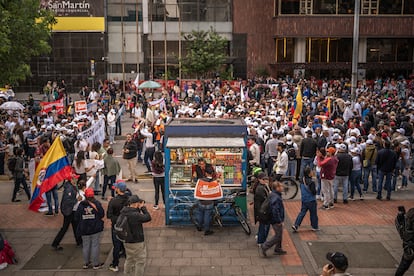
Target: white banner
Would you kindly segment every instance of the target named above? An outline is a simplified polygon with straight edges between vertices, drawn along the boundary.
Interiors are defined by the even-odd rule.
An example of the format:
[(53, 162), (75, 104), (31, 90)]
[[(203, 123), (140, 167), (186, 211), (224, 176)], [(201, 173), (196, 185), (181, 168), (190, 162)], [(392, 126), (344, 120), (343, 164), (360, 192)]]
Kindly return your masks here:
[(102, 144), (105, 137), (105, 121), (101, 118), (97, 123), (93, 124), (90, 128), (78, 134), (78, 139), (84, 139), (91, 145), (96, 142), (98, 142)]

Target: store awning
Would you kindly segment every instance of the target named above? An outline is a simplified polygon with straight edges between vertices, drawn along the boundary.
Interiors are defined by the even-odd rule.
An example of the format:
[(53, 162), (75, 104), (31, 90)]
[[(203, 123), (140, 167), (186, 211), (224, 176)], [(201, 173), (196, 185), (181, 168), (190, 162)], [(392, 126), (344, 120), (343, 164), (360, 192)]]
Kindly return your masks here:
[(208, 138), (200, 137), (169, 137), (166, 146), (168, 148), (191, 147), (196, 147), (200, 148), (207, 147), (214, 147), (218, 148), (225, 147), (245, 147), (245, 143), (243, 138), (239, 137), (206, 137)]

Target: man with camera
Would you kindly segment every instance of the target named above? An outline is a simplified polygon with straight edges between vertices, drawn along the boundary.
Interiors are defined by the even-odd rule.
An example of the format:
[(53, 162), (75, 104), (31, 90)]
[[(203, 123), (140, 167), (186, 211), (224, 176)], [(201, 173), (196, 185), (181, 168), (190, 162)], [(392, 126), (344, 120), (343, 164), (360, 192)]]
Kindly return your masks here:
[(321, 276), (351, 276), (351, 274), (346, 272), (346, 271), (348, 267), (348, 260), (346, 256), (343, 253), (339, 252), (328, 252), (326, 256), (327, 260), (331, 262), (330, 263), (325, 265), (322, 272)]
[(398, 206), (398, 214), (395, 220), (395, 224), (401, 238), (403, 242), (403, 254), (399, 265), (396, 271), (395, 276), (401, 276), (405, 274), (405, 273), (410, 267), (414, 260), (414, 208), (409, 209), (407, 213), (404, 206)]

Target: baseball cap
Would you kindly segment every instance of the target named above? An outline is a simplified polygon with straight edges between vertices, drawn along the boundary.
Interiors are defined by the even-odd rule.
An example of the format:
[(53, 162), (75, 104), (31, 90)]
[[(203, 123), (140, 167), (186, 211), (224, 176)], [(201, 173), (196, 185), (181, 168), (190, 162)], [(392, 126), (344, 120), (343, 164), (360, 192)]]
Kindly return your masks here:
[(327, 153), (328, 152), (333, 155), (334, 153), (335, 155), (336, 149), (334, 147), (330, 147), (327, 149)]
[(366, 144), (372, 145), (373, 144), (373, 140), (369, 139), (366, 141)]
[(343, 253), (339, 252), (328, 252), (326, 256), (327, 260), (331, 262), (334, 266), (340, 270), (345, 271), (348, 267), (348, 260), (346, 256)]
[(130, 204), (143, 202), (144, 200), (138, 197), (140, 196), (137, 195), (133, 195), (129, 197), (128, 202)]
[(347, 149), (346, 145), (342, 143), (338, 145), (338, 149), (342, 151), (346, 151)]
[(260, 175), (257, 176), (258, 179), (269, 179), (269, 177), (265, 174), (267, 173), (262, 172), (258, 174)]
[(121, 192), (125, 192), (127, 189), (126, 183), (123, 181), (118, 181), (113, 185), (113, 189), (114, 189), (118, 188)]
[(86, 189), (85, 189), (84, 193), (86, 198), (94, 197), (94, 192), (93, 188), (88, 188)]
[(403, 135), (405, 134), (405, 129), (401, 128), (400, 128), (396, 130), (397, 132)]

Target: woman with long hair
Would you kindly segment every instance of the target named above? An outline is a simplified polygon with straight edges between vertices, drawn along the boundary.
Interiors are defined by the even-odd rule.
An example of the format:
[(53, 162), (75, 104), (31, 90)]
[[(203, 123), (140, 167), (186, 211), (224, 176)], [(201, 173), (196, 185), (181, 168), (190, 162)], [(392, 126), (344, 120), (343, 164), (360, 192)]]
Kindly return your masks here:
[(92, 170), (95, 165), (89, 166), (91, 167), (86, 167), (85, 154), (85, 152), (83, 151), (79, 151), (76, 156), (76, 158), (73, 163), (73, 166), (77, 175), (79, 175), (79, 180), (83, 180), (87, 181), (87, 178), (86, 173), (91, 170)]
[(153, 208), (157, 210), (158, 209), (160, 208), (158, 206), (159, 202), (159, 192), (161, 187), (162, 199), (165, 206), (164, 188), (165, 174), (164, 160), (163, 157), (161, 150), (154, 153), (154, 158), (152, 161), (152, 170), (153, 182), (155, 190), (155, 202)]

